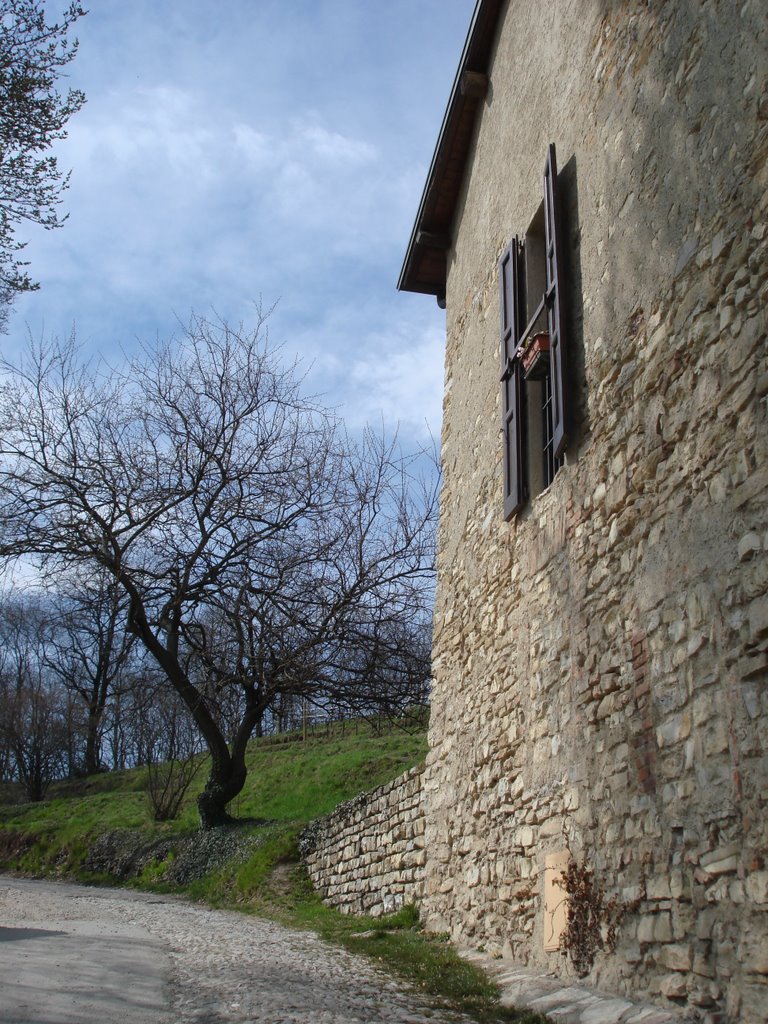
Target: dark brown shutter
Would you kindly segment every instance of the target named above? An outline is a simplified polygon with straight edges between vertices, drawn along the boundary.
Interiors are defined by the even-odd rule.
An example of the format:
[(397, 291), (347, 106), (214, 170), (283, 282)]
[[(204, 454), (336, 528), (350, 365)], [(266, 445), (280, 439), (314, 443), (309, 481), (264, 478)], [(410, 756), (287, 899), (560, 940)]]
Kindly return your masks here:
[(545, 295), (550, 343), (550, 358), (552, 393), (552, 420), (554, 457), (560, 457), (566, 448), (566, 360), (567, 344), (563, 303), (563, 288), (564, 284), (562, 250), (563, 236), (558, 191), (556, 154), (554, 144), (549, 144), (544, 173), (545, 239), (546, 257), (546, 291)]
[(514, 237), (499, 261), (501, 364), (502, 417), (504, 478), (504, 517), (508, 520), (518, 511), (523, 501), (522, 470), (522, 449), (520, 367), (519, 360), (515, 358), (520, 336), (519, 267), (519, 241)]

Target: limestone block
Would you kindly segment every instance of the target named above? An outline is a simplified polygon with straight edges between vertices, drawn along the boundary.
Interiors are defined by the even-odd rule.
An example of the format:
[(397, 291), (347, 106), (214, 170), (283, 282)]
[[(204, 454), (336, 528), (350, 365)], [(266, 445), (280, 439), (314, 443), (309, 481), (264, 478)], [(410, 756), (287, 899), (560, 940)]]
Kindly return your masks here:
[(686, 711), (667, 718), (656, 730), (657, 744), (662, 748), (676, 744), (687, 739), (691, 731), (691, 714)]
[(716, 984), (711, 982), (694, 984), (689, 989), (688, 999), (691, 1004), (697, 1007), (711, 1007), (715, 1006), (717, 1001), (722, 993), (720, 987)]
[(660, 990), (663, 995), (670, 999), (684, 999), (687, 995), (687, 987), (686, 978), (682, 975), (678, 973), (666, 975), (660, 982)]
[(521, 878), (526, 879), (532, 878), (536, 876), (538, 872), (537, 871), (536, 865), (532, 859), (528, 858), (524, 859), (521, 859), (519, 863), (519, 874)]
[(702, 855), (699, 861), (700, 867), (704, 869), (708, 875), (715, 876), (735, 871), (737, 868), (741, 847), (739, 843), (732, 843), (717, 848)]
[(715, 974), (715, 970), (712, 963), (711, 957), (701, 952), (696, 952), (693, 959), (692, 969), (694, 974), (705, 977), (714, 978)]
[(671, 898), (679, 901), (683, 900), (687, 901), (690, 900), (690, 885), (683, 873), (682, 869), (674, 869), (670, 872), (669, 879), (669, 891)]
[(738, 669), (740, 675), (742, 679), (763, 678), (768, 670), (768, 652), (761, 651), (757, 651), (749, 654), (739, 660)]
[(643, 890), (639, 884), (632, 884), (621, 888), (621, 900), (628, 903), (641, 900), (644, 894)]
[(705, 691), (695, 693), (692, 700), (694, 725), (698, 727), (710, 720), (715, 714), (715, 709), (713, 695), (709, 692)]
[(639, 943), (648, 945), (654, 941), (654, 916), (650, 914), (645, 914), (639, 919), (637, 927), (637, 939)]
[(748, 974), (768, 975), (768, 935), (763, 928), (762, 934), (746, 933), (739, 946), (739, 961)]
[(566, 811), (573, 811), (579, 809), (580, 803), (580, 792), (578, 787), (569, 787), (566, 791), (563, 798), (563, 806)]
[(745, 900), (745, 889), (743, 881), (739, 879), (733, 879), (729, 881), (728, 888), (728, 897), (731, 902), (736, 905), (744, 904)]
[(726, 723), (721, 719), (714, 719), (703, 734), (702, 746), (704, 754), (709, 757), (725, 752), (729, 749), (729, 738)]
[(524, 826), (516, 831), (515, 842), (524, 849), (528, 849), (533, 846), (536, 840), (536, 831), (533, 827)]
[(561, 816), (554, 816), (543, 821), (539, 829), (539, 840), (550, 838), (562, 835), (563, 825)]
[(595, 710), (592, 720), (601, 721), (607, 718), (616, 710), (617, 702), (615, 693), (609, 693), (600, 701)]
[(676, 619), (670, 623), (669, 630), (669, 636), (673, 643), (677, 643), (685, 637), (687, 630), (687, 626), (684, 619)]
[(671, 919), (669, 912), (665, 912), (655, 915), (653, 926), (653, 938), (655, 942), (662, 943), (666, 943), (671, 942), (673, 937)]
[(671, 971), (687, 972), (692, 969), (693, 961), (693, 955), (691, 946), (682, 944), (670, 944), (664, 946), (660, 952), (658, 959), (659, 963)]
[(686, 649), (686, 660), (690, 658), (699, 651), (705, 642), (705, 637), (703, 633), (699, 632), (694, 632), (689, 637)]
[[(717, 921), (717, 911), (713, 908), (709, 907), (705, 907), (699, 910), (696, 920), (696, 926), (695, 933), (697, 938), (708, 942), (712, 940)], [(721, 942), (718, 947), (718, 957), (720, 958), (724, 955)]]
[(430, 858), (440, 864), (447, 864), (451, 859), (451, 855), (452, 849), (450, 845), (446, 843), (437, 843), (430, 849)]
[(762, 550), (762, 542), (758, 533), (754, 532), (749, 532), (740, 538), (738, 545), (738, 555), (741, 562), (749, 560), (756, 554)]
[(768, 871), (756, 871), (751, 873), (746, 877), (744, 885), (747, 898), (754, 903), (763, 904), (768, 903)]
[(670, 882), (668, 876), (657, 876), (649, 877), (646, 884), (646, 895), (649, 900), (656, 900), (669, 899), (671, 894), (670, 891)]
[(754, 600), (750, 603), (748, 619), (749, 623), (750, 638), (753, 642), (768, 636), (768, 595), (763, 595)]
[(736, 313), (733, 305), (727, 305), (722, 307), (721, 307), (719, 315), (719, 329), (721, 333), (731, 326), (734, 320)]
[[(723, 902), (728, 897), (729, 879), (722, 877), (716, 883), (706, 888), (704, 895), (707, 902), (711, 904), (718, 904)], [(710, 877), (704, 873), (705, 880)]]
[(435, 873), (429, 873), (425, 879), (424, 888), (425, 896), (430, 897), (442, 892), (442, 886), (449, 883), (449, 887), (444, 891), (449, 892), (453, 889), (453, 880)]

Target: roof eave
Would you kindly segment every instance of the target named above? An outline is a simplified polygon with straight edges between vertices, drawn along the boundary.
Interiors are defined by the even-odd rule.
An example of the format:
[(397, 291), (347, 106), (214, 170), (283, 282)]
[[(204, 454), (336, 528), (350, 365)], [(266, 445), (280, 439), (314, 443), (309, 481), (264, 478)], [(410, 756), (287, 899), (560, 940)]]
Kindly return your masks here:
[(447, 265), (446, 252), (451, 243), (450, 232), (472, 140), (476, 116), (484, 101), (483, 77), (487, 74), (491, 52), (501, 9), (506, 0), (477, 0), (424, 188), (398, 282), (398, 290), (432, 294), (441, 299), (445, 293)]

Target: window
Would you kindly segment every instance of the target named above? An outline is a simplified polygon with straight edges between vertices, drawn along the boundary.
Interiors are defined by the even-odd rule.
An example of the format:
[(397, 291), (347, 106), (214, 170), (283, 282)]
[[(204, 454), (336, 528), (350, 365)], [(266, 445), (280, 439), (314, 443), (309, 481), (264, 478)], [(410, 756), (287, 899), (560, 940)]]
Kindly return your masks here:
[(549, 486), (561, 464), (567, 442), (565, 410), (565, 335), (562, 311), (563, 285), (561, 247), (562, 232), (560, 219), (555, 146), (550, 144), (545, 164), (543, 201), (523, 239), (514, 237), (499, 260), (499, 274), (501, 317), (501, 368), (504, 486), (504, 516), (508, 520), (518, 512), (529, 495), (538, 493)]

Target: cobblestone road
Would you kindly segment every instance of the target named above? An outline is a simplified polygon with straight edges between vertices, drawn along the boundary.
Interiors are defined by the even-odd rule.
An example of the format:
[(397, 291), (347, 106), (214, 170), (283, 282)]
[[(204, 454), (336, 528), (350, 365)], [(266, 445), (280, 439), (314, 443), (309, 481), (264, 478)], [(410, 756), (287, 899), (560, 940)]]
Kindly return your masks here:
[(99, 1024), (113, 1019), (122, 1024), (244, 1024), (352, 1024), (385, 1021), (391, 1024), (439, 1024), (461, 1018), (432, 1011), (364, 960), (331, 947), (312, 934), (290, 930), (270, 922), (167, 898), (124, 890), (97, 889), (3, 877), (0, 881), (0, 1019), (7, 1024)]

